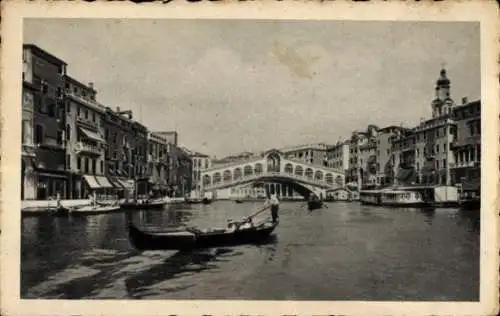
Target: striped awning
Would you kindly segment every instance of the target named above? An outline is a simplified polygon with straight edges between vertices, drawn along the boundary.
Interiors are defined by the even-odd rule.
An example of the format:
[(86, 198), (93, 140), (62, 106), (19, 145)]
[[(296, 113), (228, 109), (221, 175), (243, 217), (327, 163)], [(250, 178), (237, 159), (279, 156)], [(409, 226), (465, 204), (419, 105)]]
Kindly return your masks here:
[(100, 184), (101, 188), (105, 189), (109, 188), (113, 188), (113, 185), (109, 182), (107, 178), (102, 176), (97, 176), (95, 177), (98, 183)]
[(95, 132), (82, 127), (79, 127), (80, 130), (86, 137), (98, 142), (105, 143), (105, 141), (99, 134)]
[(84, 175), (83, 177), (85, 181), (91, 189), (96, 189), (101, 188), (100, 184), (97, 182), (95, 177), (91, 175)]

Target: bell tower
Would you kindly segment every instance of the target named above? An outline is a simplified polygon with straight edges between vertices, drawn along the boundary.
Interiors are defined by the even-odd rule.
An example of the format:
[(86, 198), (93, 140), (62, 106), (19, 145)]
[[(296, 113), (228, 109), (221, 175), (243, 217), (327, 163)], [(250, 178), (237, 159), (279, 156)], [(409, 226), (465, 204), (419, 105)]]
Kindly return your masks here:
[(433, 114), (432, 117), (434, 118), (442, 116), (447, 115), (451, 112), (451, 108), (453, 107), (454, 103), (450, 96), (451, 85), (451, 81), (448, 79), (446, 69), (442, 68), (440, 72), (440, 76), (436, 82), (435, 93), (435, 98), (432, 103), (432, 110)]

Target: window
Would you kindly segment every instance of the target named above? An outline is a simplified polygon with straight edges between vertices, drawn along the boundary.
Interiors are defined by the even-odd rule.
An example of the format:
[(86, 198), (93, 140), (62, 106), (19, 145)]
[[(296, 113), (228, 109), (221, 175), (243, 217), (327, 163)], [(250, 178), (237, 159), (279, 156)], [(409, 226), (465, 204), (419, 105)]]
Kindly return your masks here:
[(419, 171), (420, 170), (420, 166), (418, 161), (416, 164), (416, 170)]
[(446, 166), (446, 161), (447, 161), (445, 157), (442, 161), (443, 168), (447, 167)]
[(71, 130), (71, 128), (69, 124), (67, 124), (66, 127), (66, 140), (70, 140)]
[(38, 144), (42, 144), (44, 140), (44, 131), (43, 126), (37, 124), (35, 127), (35, 143)]
[(439, 153), (439, 145), (436, 145), (436, 153)]
[(77, 105), (77, 116), (80, 116), (81, 112), (81, 110), (80, 106)]
[(444, 143), (443, 146), (443, 151), (446, 151), (447, 149), (447, 143)]
[(84, 109), (84, 113), (85, 119), (88, 119), (89, 114), (88, 109)]
[(100, 173), (103, 174), (104, 172), (104, 163), (102, 159), (100, 162)]
[(97, 172), (96, 167), (96, 163), (97, 163), (96, 159), (92, 159), (92, 173), (95, 174), (97, 173), (96, 170)]
[(61, 130), (57, 131), (57, 143), (60, 145), (64, 144), (63, 143), (63, 131), (59, 131)]
[(85, 173), (89, 173), (89, 158), (85, 157), (84, 160), (85, 158)]
[(71, 157), (70, 155), (66, 155), (66, 169), (69, 170), (71, 169)]
[(440, 167), (439, 160), (436, 160), (436, 169), (439, 169)]
[(96, 122), (96, 114), (94, 111), (92, 114), (92, 121), (95, 122)]
[(83, 158), (79, 157), (78, 156), (77, 163), (77, 170), (79, 170), (80, 172), (81, 168), (81, 159)]

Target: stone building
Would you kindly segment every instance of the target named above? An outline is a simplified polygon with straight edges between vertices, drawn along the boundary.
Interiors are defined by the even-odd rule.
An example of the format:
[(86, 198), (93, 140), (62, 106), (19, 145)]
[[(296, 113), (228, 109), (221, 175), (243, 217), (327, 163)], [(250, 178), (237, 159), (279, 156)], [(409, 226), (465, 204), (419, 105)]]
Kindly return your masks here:
[(76, 199), (87, 198), (89, 194), (96, 192), (97, 196), (109, 195), (114, 187), (105, 176), (105, 154), (106, 142), (104, 138), (105, 129), (104, 124), (105, 107), (96, 101), (96, 91), (91, 83), (86, 85), (69, 76), (65, 76), (65, 94), (66, 98), (65, 102), (66, 108), (65, 114), (66, 120), (65, 130), (66, 140), (66, 168), (69, 173), (69, 184), (68, 188), (71, 198)]
[(168, 190), (169, 168), (169, 145), (168, 138), (152, 132), (149, 132), (148, 137), (148, 169), (150, 187), (150, 191), (157, 195), (166, 195)]
[(452, 142), (452, 147), (455, 163), (451, 165), (451, 172), (453, 183), (461, 183), (463, 190), (472, 191), (479, 195), (480, 189), (481, 161), (481, 101), (468, 102), (464, 97), (462, 104), (453, 108), (452, 113), (452, 117), (456, 125), (456, 139)]
[(349, 169), (349, 141), (338, 141), (335, 145), (331, 145), (327, 147), (327, 167), (331, 168), (345, 172)]
[(62, 197), (68, 197), (67, 184), (68, 179), (65, 166), (64, 105), (64, 76), (66, 72), (66, 63), (60, 59), (32, 44), (24, 44), (23, 49), (23, 58), (22, 135), (22, 151), (21, 170), (22, 180), (21, 195), (22, 199), (42, 199), (55, 198), (58, 194)]

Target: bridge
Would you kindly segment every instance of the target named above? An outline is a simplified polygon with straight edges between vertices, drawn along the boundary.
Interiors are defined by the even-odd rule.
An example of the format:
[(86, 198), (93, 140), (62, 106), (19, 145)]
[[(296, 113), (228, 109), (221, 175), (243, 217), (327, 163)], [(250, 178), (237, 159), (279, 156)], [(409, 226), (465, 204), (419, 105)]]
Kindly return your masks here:
[(275, 192), (281, 195), (294, 191), (302, 195), (306, 195), (312, 192), (319, 196), (329, 190), (343, 188), (345, 184), (345, 176), (343, 172), (335, 169), (311, 164), (286, 158), (283, 153), (277, 150), (270, 150), (260, 156), (254, 158), (225, 165), (217, 166), (201, 171), (201, 191), (213, 191), (253, 184), (280, 184), (282, 188), (277, 190), (271, 186), (271, 193)]

